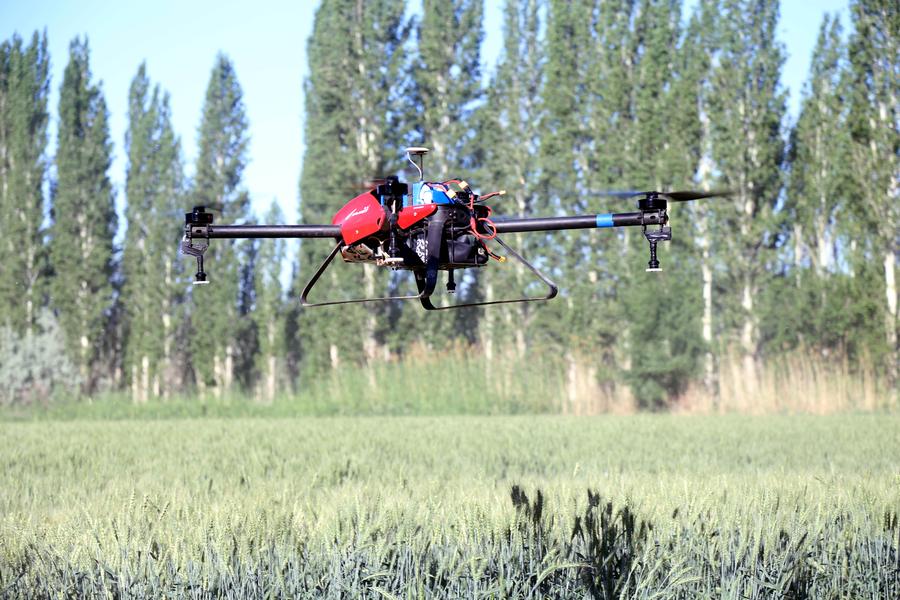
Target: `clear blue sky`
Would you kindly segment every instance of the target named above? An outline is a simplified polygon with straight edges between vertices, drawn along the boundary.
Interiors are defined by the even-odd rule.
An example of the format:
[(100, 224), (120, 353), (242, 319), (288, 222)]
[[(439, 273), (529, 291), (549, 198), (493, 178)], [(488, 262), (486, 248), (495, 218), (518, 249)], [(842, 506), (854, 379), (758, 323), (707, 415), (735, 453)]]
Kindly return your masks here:
[[(309, 0), (259, 0), (253, 3), (224, 0), (135, 2), (91, 0), (0, 0), (0, 35), (4, 40), (16, 32), (28, 38), (35, 29), (48, 31), (52, 65), (51, 146), (55, 146), (55, 124), (59, 89), (71, 39), (85, 33), (90, 39), (92, 72), (102, 85), (111, 114), (111, 132), (116, 150), (111, 176), (121, 199), (125, 173), (124, 145), (128, 87), (141, 61), (147, 61), (150, 78), (170, 92), (175, 130), (180, 135), (189, 173), (196, 154), (197, 131), (205, 89), (216, 53), (221, 50), (233, 59), (244, 93), (251, 135), (250, 160), (244, 178), (257, 212), (262, 214), (273, 198), (279, 201), (289, 221), (296, 221), (303, 142), (303, 105), (302, 82), (306, 74), (306, 45), (317, 3)], [(848, 0), (783, 0), (779, 33), (789, 52), (782, 79), (790, 94), (791, 115), (796, 115), (799, 97), (823, 12), (841, 13), (845, 28), (848, 24)], [(493, 66), (501, 45), (501, 1), (486, 0), (484, 63)]]

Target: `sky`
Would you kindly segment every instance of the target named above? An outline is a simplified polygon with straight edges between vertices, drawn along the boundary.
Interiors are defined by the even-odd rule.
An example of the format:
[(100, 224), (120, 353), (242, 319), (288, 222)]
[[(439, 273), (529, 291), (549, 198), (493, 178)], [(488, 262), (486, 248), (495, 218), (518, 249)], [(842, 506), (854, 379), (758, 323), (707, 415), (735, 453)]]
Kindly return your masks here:
[[(298, 187), (303, 155), (303, 102), (302, 83), (307, 73), (306, 46), (318, 2), (307, 0), (258, 0), (250, 3), (227, 0), (162, 0), (140, 2), (89, 0), (0, 0), (0, 39), (9, 39), (15, 32), (28, 39), (35, 30), (47, 30), (51, 61), (51, 156), (54, 150), (59, 88), (73, 37), (89, 36), (91, 68), (94, 80), (100, 80), (110, 113), (110, 127), (115, 153), (110, 175), (118, 195), (118, 205), (121, 211), (125, 176), (124, 138), (127, 125), (127, 98), (129, 85), (141, 62), (146, 61), (150, 79), (170, 94), (174, 128), (180, 137), (188, 174), (192, 174), (197, 146), (197, 135), (206, 87), (216, 54), (221, 51), (232, 59), (243, 91), (250, 131), (249, 163), (243, 177), (257, 214), (263, 214), (274, 199), (280, 204), (288, 222), (298, 219)], [(779, 34), (789, 54), (783, 70), (783, 84), (789, 91), (789, 114), (796, 119), (801, 91), (823, 13), (840, 14), (846, 30), (849, 23), (848, 0), (782, 0)], [(501, 1), (486, 0), (483, 60), (489, 73), (502, 47)]]

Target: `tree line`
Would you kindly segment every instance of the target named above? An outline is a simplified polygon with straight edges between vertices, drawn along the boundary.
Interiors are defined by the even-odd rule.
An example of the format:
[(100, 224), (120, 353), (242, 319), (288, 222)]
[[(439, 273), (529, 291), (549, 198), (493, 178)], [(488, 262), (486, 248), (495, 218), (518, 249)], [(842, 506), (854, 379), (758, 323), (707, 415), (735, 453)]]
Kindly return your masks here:
[[(202, 113), (194, 175), (187, 178), (179, 137), (172, 127), (168, 96), (139, 65), (129, 92), (124, 223), (119, 225), (109, 171), (112, 150), (105, 97), (90, 70), (88, 40), (73, 40), (60, 89), (57, 150), (48, 155), (49, 63), (46, 34), (6, 40), (0, 49), (0, 339), (7, 403), (50, 388), (129, 389), (136, 401), (193, 390), (220, 394), (237, 388), (268, 396), (337, 368), (351, 368), (462, 343), (488, 358), (511, 354), (525, 361), (554, 356), (564, 365), (585, 367), (602, 386), (627, 386), (643, 406), (657, 408), (695, 384), (715, 395), (721, 363), (732, 361), (751, 393), (761, 369), (794, 350), (874, 368), (894, 387), (898, 376), (897, 264), (900, 131), (900, 12), (890, 0), (852, 0), (848, 34), (835, 15), (824, 17), (795, 123), (789, 119), (781, 76), (786, 51), (777, 36), (778, 0), (702, 0), (686, 15), (679, 0), (509, 0), (504, 7), (503, 46), (496, 68), (482, 72), (483, 8), (481, 0), (423, 1), (421, 14), (410, 15), (404, 0), (322, 0), (308, 44), (309, 75), (305, 81), (305, 150), (299, 187), (301, 221), (327, 223), (361, 179), (408, 172), (403, 147), (428, 145), (427, 178), (464, 177), (480, 191), (509, 190), (493, 207), (502, 214), (527, 216), (619, 211), (598, 189), (732, 189), (733, 196), (671, 207), (674, 241), (661, 247), (664, 276), (645, 273), (647, 245), (636, 231), (536, 234), (507, 239), (562, 285), (556, 301), (425, 315), (416, 304), (392, 303), (306, 310), (299, 308), (299, 291), (328, 248), (314, 242), (300, 244), (287, 286), (279, 274), (291, 254), (285, 241), (213, 242), (207, 256), (213, 285), (190, 286), (191, 263), (177, 254), (183, 210), (198, 203), (215, 209), (217, 222), (283, 221), (276, 203), (266, 215), (251, 215), (250, 192), (242, 182), (250, 130), (235, 67), (224, 53), (215, 58)], [(321, 284), (335, 298), (394, 294), (410, 285), (405, 278), (366, 268), (336, 268)], [(485, 272), (467, 273), (457, 292), (464, 300), (499, 299), (529, 286), (527, 271), (497, 265)], [(125, 229), (121, 248), (113, 243), (119, 226)]]

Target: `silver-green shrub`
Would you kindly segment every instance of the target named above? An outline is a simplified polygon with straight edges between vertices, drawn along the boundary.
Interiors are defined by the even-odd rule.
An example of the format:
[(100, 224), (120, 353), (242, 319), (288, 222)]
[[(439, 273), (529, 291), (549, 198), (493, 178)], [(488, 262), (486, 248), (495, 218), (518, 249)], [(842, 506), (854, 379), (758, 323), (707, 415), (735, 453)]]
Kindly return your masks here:
[(53, 398), (64, 393), (78, 391), (79, 377), (76, 369), (66, 354), (62, 330), (51, 311), (45, 309), (40, 316), (35, 331), (19, 334), (7, 326), (0, 327), (0, 405), (6, 406), (49, 402)]

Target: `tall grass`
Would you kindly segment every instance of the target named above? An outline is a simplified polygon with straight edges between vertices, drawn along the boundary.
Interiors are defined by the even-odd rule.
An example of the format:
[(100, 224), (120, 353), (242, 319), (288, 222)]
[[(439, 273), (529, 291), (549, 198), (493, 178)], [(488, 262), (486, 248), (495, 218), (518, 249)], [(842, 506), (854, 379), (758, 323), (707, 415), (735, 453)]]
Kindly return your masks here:
[[(46, 408), (3, 410), (0, 418), (30, 417), (47, 418), (120, 418), (230, 416), (265, 416), (562, 414), (566, 415), (631, 414), (640, 408), (627, 386), (613, 374), (600, 375), (593, 361), (572, 356), (538, 355), (519, 358), (514, 354), (498, 355), (488, 362), (477, 348), (460, 346), (440, 352), (416, 350), (399, 359), (376, 361), (366, 368), (345, 367), (318, 377), (300, 379), (295, 390), (284, 390), (272, 400), (264, 402), (253, 396), (240, 393), (222, 396), (204, 395), (158, 398), (136, 405), (123, 393), (67, 401)], [(758, 379), (751, 382), (743, 378), (738, 357), (732, 356), (718, 365), (717, 387), (714, 394), (695, 384), (683, 396), (670, 398), (669, 406), (678, 412), (764, 414), (804, 413), (889, 412), (900, 409), (900, 403), (874, 371), (864, 365), (853, 368), (845, 361), (829, 362), (799, 352), (761, 366)]]
[(748, 381), (743, 373), (740, 358), (732, 353), (718, 365), (718, 394), (711, 394), (696, 385), (683, 397), (677, 400), (676, 408), (683, 411), (708, 413), (779, 414), (788, 413), (829, 414), (851, 412), (895, 412), (900, 406), (896, 393), (890, 390), (885, 379), (878, 376), (873, 368), (864, 362), (853, 366), (844, 358), (826, 359), (807, 352), (795, 352), (770, 361), (764, 365), (755, 381)]

